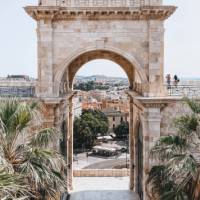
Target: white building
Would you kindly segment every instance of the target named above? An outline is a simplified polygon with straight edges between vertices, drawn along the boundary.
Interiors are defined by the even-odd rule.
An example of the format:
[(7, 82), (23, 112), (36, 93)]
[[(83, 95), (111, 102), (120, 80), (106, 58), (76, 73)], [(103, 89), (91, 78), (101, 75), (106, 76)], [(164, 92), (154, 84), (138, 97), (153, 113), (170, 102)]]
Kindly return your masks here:
[(73, 114), (74, 112), (74, 117), (79, 117), (81, 115), (82, 111), (82, 104), (81, 97), (77, 96), (78, 97), (74, 97), (73, 100), (73, 112), (74, 110)]

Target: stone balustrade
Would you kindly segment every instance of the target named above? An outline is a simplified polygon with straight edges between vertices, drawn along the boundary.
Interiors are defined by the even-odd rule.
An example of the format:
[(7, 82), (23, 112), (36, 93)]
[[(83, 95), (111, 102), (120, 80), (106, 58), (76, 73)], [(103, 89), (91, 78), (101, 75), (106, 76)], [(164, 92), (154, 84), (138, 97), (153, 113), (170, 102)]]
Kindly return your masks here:
[(70, 7), (138, 7), (143, 6), (144, 2), (143, 4), (144, 1), (136, 0), (53, 0), (41, 0), (39, 4), (43, 6), (53, 6)]
[(76, 7), (123, 7), (131, 7), (150, 6), (158, 6), (162, 5), (162, 0), (39, 0), (39, 5), (42, 6), (51, 6)]
[[(55, 93), (60, 97), (64, 97), (66, 96), (66, 92), (65, 84), (63, 83), (61, 84), (56, 82), (52, 83), (54, 84), (48, 83), (48, 91), (46, 87), (42, 88), (42, 86), (37, 84), (37, 82), (32, 80), (29, 81), (16, 79), (11, 79), (9, 80), (4, 78), (0, 78), (0, 96), (12, 96), (31, 97), (35, 97), (39, 95), (37, 91), (43, 91), (43, 89), (46, 93), (45, 92), (46, 97), (48, 96), (48, 92), (54, 91), (58, 91)], [(167, 88), (168, 94), (167, 92), (166, 96), (182, 97), (187, 97), (200, 98), (200, 83), (197, 81), (193, 81), (192, 84), (188, 83), (184, 84), (173, 85), (173, 84), (169, 86), (165, 83), (165, 88)], [(131, 88), (132, 91), (132, 89), (139, 94), (144, 94), (146, 90), (147, 90), (146, 85), (139, 83), (134, 83), (133, 88)]]
[(168, 91), (168, 95), (170, 96), (183, 97), (200, 98), (200, 85), (180, 85), (174, 86), (175, 85), (171, 86), (166, 86)]
[(0, 86), (0, 97), (35, 97), (35, 87), (33, 86)]
[(58, 0), (59, 6), (82, 7), (140, 7), (140, 1), (136, 0), (60, 0), (59, 2)]
[(129, 176), (130, 174), (130, 170), (128, 169), (82, 169), (80, 170), (73, 170), (73, 173), (74, 177), (122, 177)]

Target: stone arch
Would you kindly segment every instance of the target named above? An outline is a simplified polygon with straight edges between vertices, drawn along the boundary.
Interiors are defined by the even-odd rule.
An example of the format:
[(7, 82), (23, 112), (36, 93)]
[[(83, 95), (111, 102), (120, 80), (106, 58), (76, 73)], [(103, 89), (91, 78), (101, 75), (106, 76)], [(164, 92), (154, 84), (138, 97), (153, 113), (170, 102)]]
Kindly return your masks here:
[(58, 69), (55, 73), (54, 78), (54, 83), (60, 84), (61, 83), (64, 76), (68, 76), (66, 78), (69, 83), (69, 88), (71, 88), (74, 77), (77, 71), (80, 69), (82, 65), (92, 60), (97, 59), (107, 59), (112, 61), (118, 64), (123, 68), (126, 73), (130, 83), (130, 87), (133, 87), (134, 77), (135, 79), (136, 75), (136, 73), (143, 84), (144, 82), (144, 84), (148, 83), (147, 77), (140, 63), (136, 60), (134, 56), (119, 49), (114, 47), (107, 46), (102, 48), (98, 48), (97, 46), (88, 46), (88, 47), (76, 50), (67, 57), (63, 63), (59, 65)]

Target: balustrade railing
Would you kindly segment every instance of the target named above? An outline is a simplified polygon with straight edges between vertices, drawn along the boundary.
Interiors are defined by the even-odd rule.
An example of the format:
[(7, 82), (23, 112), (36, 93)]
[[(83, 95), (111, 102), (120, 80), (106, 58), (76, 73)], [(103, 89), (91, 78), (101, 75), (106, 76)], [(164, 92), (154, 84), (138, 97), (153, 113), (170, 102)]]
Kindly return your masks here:
[(3, 97), (35, 97), (35, 86), (0, 86), (0, 98)]
[(171, 96), (183, 97), (185, 96), (187, 97), (200, 98), (200, 85), (186, 85), (168, 86), (166, 85), (168, 91), (168, 95)]
[(44, 0), (40, 1), (39, 5), (46, 6), (52, 6), (69, 7), (139, 7), (143, 5), (144, 5), (144, 1), (138, 0), (53, 0)]
[[(0, 97), (16, 96), (21, 97), (35, 97), (36, 95), (36, 88), (38, 88), (39, 87), (41, 91), (42, 88), (38, 86), (2, 86), (4, 85), (0, 86)], [(169, 86), (165, 85), (165, 88), (166, 86), (168, 92), (168, 96), (177, 97), (183, 97), (200, 98), (200, 85), (176, 85), (178, 86), (173, 85)], [(141, 84), (135, 84), (133, 88), (134, 90), (135, 91), (141, 94), (143, 93), (145, 89), (143, 85)], [(52, 91), (61, 90), (60, 86), (56, 85), (54, 85), (52, 89)], [(60, 91), (60, 96), (64, 96), (65, 93)], [(47, 88), (45, 86), (45, 92)]]

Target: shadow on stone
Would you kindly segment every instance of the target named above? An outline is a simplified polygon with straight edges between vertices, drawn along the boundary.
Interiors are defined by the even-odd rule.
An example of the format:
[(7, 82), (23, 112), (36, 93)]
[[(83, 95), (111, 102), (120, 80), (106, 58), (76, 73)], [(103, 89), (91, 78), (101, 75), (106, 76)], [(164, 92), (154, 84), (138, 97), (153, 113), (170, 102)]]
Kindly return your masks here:
[(127, 190), (100, 190), (96, 191), (86, 190), (88, 191), (73, 192), (70, 196), (70, 200), (139, 200), (139, 198), (137, 194), (131, 191)]

